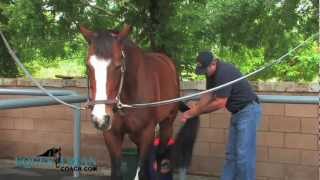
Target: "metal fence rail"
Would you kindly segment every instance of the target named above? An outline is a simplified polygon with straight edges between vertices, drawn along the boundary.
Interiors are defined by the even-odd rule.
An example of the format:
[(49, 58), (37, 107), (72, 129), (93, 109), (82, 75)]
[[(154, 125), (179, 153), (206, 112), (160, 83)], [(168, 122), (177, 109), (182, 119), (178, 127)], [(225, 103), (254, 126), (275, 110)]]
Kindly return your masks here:
[(259, 95), (259, 98), (262, 103), (277, 103), (294, 104), (319, 104), (319, 97), (317, 96), (291, 96), (285, 95), (287, 96), (281, 95)]
[[(261, 103), (275, 103), (294, 104), (319, 104), (319, 97), (317, 96), (302, 96), (284, 95), (258, 95), (259, 99)], [(183, 91), (185, 95), (196, 93), (202, 90), (194, 89), (184, 89)], [(196, 97), (191, 100), (199, 100), (199, 97)]]
[[(39, 97), (35, 98), (24, 98), (16, 99), (0, 100), (0, 109), (10, 109), (21, 108), (42, 106), (55, 105), (59, 105), (58, 102), (49, 97)], [(294, 96), (272, 95), (259, 95), (259, 98), (262, 103), (275, 103), (298, 104), (319, 104), (319, 96)], [(74, 109), (74, 118), (73, 137), (74, 165), (76, 167), (80, 165), (80, 141), (81, 115), (80, 110)], [(81, 96), (74, 91), (68, 90), (49, 90), (53, 95), (66, 102), (76, 104), (74, 105), (80, 106), (79, 103), (86, 101), (87, 97), (85, 96)], [(4, 88), (0, 88), (0, 95), (20, 95), (41, 96), (45, 96), (47, 95), (40, 90), (36, 89), (20, 89)], [(74, 171), (74, 177), (79, 177), (79, 171)], [(196, 100), (197, 98), (193, 99)]]

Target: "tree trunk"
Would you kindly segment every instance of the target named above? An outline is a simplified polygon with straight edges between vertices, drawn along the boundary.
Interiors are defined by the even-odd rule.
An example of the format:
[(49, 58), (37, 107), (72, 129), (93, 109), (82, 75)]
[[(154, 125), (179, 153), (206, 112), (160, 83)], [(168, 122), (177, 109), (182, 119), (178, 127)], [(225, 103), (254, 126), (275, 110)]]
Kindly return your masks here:
[(0, 44), (0, 77), (6, 77), (10, 78), (15, 77), (19, 74), (18, 71), (16, 64), (15, 64), (10, 55), (5, 47), (5, 45), (1, 39)]
[(150, 25), (149, 23), (150, 29), (149, 36), (151, 49), (154, 51), (158, 51), (159, 50), (158, 46), (156, 42), (156, 38), (155, 38), (157, 33), (159, 33), (158, 26), (159, 28), (160, 21), (159, 16), (159, 12), (160, 8), (159, 3), (157, 0), (150, 0), (150, 5), (149, 9), (150, 15)]

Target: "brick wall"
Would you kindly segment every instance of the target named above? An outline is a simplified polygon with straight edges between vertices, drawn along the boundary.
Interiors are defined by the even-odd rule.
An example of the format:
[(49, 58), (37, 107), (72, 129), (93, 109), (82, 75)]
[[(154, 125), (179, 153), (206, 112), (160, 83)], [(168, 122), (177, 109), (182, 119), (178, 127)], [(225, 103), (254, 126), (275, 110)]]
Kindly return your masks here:
[[(262, 104), (263, 112), (263, 119), (258, 134), (257, 175), (259, 180), (318, 180), (318, 153), (319, 149), (318, 140), (318, 105), (267, 104)], [(53, 106), (8, 110), (0, 110), (0, 158), (13, 158), (17, 156), (31, 156), (39, 154), (52, 147), (58, 145), (62, 147), (62, 152), (63, 156), (72, 156), (73, 122), (73, 117), (72, 110), (60, 105)], [(215, 176), (220, 176), (225, 156), (225, 148), (227, 141), (230, 114), (225, 110), (219, 110), (219, 111), (201, 116), (200, 129), (194, 152), (192, 164), (190, 171), (191, 173)], [(81, 131), (81, 157), (93, 157), (97, 159), (99, 165), (109, 165), (109, 156), (102, 137), (101, 132), (94, 129), (89, 119), (89, 112), (83, 110), (82, 114)], [(318, 90), (316, 86), (312, 85), (295, 85), (291, 83), (276, 84), (270, 83), (253, 83), (253, 85), (258, 92), (264, 94), (273, 94), (316, 95)], [(81, 80), (57, 80), (53, 81), (42, 81), (43, 84), (52, 87), (62, 88), (75, 90), (81, 94), (85, 94), (85, 81)], [(0, 87), (29, 87), (33, 85), (30, 82), (22, 79), (0, 79)], [(203, 82), (183, 83), (183, 89), (204, 89)], [(21, 98), (26, 96), (0, 96), (0, 99)], [(180, 122), (176, 120), (175, 125), (176, 130), (181, 126)], [(126, 141), (125, 147), (132, 146), (132, 142)]]
[[(258, 133), (257, 164), (257, 175), (262, 180), (272, 179), (295, 180), (317, 180), (318, 162), (318, 144), (317, 140), (318, 132), (318, 122), (317, 113), (318, 107), (315, 105), (299, 105), (277, 104), (263, 104), (263, 118), (261, 126)], [(223, 161), (225, 157), (225, 145), (227, 141), (229, 121), (230, 115), (224, 111), (220, 111), (201, 116), (201, 126), (194, 154), (191, 170), (196, 173), (201, 173), (219, 176), (223, 167)], [(177, 121), (177, 126), (181, 125)]]

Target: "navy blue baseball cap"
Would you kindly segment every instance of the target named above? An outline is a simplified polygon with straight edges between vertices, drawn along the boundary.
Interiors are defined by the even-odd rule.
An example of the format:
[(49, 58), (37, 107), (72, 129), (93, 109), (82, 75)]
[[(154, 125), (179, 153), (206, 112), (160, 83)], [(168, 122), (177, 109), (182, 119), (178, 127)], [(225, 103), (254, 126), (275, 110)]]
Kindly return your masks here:
[(199, 75), (203, 75), (207, 73), (207, 68), (211, 63), (215, 62), (215, 59), (213, 53), (209, 51), (202, 51), (204, 52), (200, 52), (196, 59), (198, 64), (196, 67), (195, 73)]

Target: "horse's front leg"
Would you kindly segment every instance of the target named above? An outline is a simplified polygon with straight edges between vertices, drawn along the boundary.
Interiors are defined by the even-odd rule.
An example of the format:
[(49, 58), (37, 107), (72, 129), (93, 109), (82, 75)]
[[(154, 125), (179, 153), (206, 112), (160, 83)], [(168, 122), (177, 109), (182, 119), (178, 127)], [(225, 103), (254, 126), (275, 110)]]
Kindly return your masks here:
[(105, 142), (108, 148), (109, 153), (111, 161), (111, 180), (122, 180), (121, 167), (122, 150), (123, 134), (119, 135), (120, 134), (115, 135), (114, 133), (110, 132), (105, 132), (103, 133)]
[(148, 180), (150, 179), (148, 170), (149, 170), (148, 158), (154, 138), (154, 126), (150, 124), (148, 127), (143, 130), (142, 130), (141, 134), (139, 138), (139, 157), (136, 175), (134, 180)]

